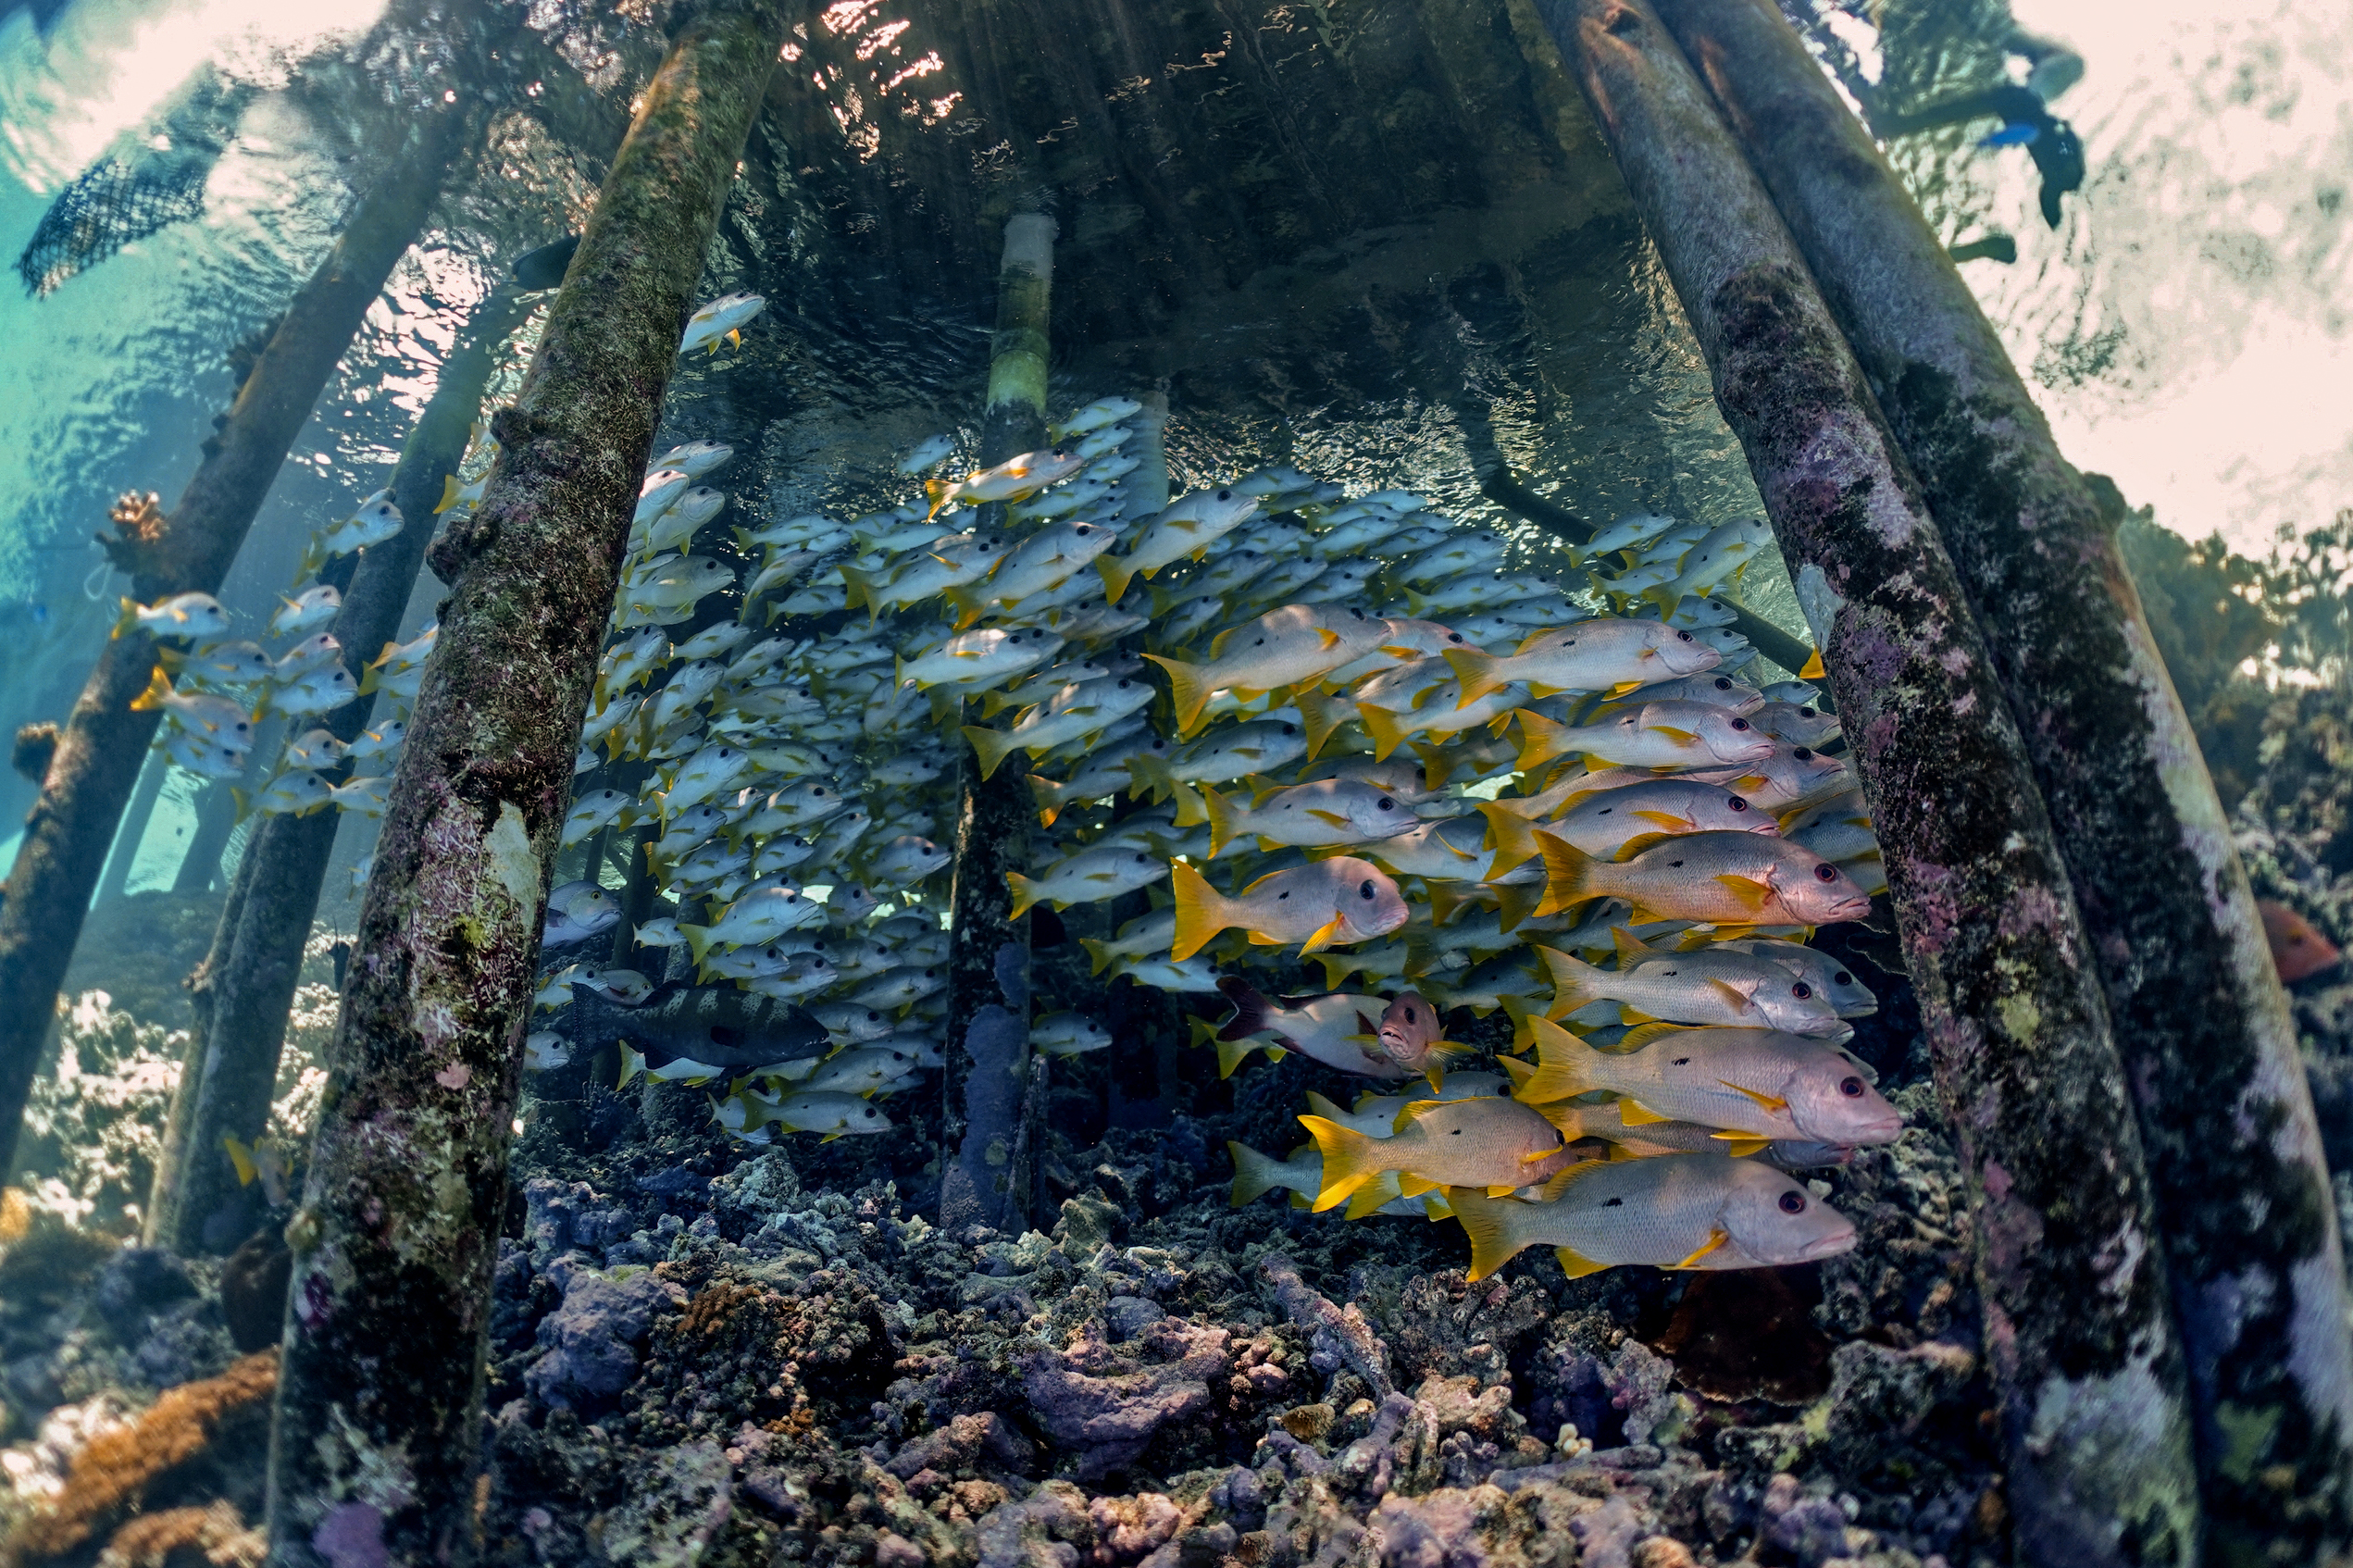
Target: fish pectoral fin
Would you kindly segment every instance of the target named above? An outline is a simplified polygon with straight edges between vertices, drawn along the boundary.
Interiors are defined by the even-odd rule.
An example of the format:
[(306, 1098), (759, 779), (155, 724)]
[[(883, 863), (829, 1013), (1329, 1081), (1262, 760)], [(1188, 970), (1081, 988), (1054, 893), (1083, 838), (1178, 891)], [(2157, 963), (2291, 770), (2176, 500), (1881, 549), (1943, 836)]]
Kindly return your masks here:
[(1722, 1002), (1737, 1012), (1746, 1012), (1753, 1005), (1753, 997), (1726, 980), (1717, 979), (1709, 982), (1710, 987)]
[(1318, 808), (1312, 808), (1305, 814), (1336, 827), (1344, 828), (1351, 826), (1350, 821), (1344, 815)]
[(1749, 1157), (1767, 1148), (1771, 1140), (1748, 1134), (1732, 1131), (1719, 1131), (1710, 1135), (1715, 1139), (1722, 1141), (1725, 1146), (1724, 1152), (1735, 1157)]
[(1717, 875), (1713, 879), (1728, 890), (1751, 915), (1761, 915), (1771, 902), (1774, 891), (1770, 885), (1747, 877), (1728, 873)]
[(1698, 740), (1696, 733), (1686, 729), (1668, 726), (1650, 726), (1653, 733), (1665, 736), (1678, 745), (1689, 745)]
[(1720, 1228), (1711, 1230), (1710, 1239), (1701, 1247), (1679, 1262), (1669, 1266), (1675, 1269), (1687, 1269), (1695, 1267), (1704, 1259), (1725, 1247), (1731, 1239), (1729, 1232)]
[(1724, 1087), (1742, 1095), (1767, 1112), (1778, 1114), (1787, 1112), (1788, 1105), (1786, 1100), (1751, 1089), (1730, 1081), (1719, 1078), (1718, 1082)]
[(1617, 683), (1611, 688), (1612, 697), (1622, 696), (1640, 689), (1646, 682), (1639, 680), (1630, 680)]
[(1622, 1098), (1618, 1102), (1622, 1125), (1629, 1127), (1667, 1122), (1674, 1119), (1651, 1110), (1633, 1100)]
[(1323, 650), (1327, 652), (1341, 641), (1339, 634), (1327, 628), (1318, 628)]
[(1604, 1270), (1612, 1265), (1592, 1260), (1565, 1246), (1555, 1249), (1555, 1255), (1565, 1274), (1571, 1278), (1580, 1278)]
[(1329, 945), (1343, 927), (1344, 920), (1336, 915), (1332, 920), (1316, 930), (1301, 947), (1301, 956), (1315, 952)]
[(1691, 831), (1694, 825), (1688, 817), (1672, 813), (1638, 809), (1629, 815), (1656, 825), (1668, 833), (1678, 833)]

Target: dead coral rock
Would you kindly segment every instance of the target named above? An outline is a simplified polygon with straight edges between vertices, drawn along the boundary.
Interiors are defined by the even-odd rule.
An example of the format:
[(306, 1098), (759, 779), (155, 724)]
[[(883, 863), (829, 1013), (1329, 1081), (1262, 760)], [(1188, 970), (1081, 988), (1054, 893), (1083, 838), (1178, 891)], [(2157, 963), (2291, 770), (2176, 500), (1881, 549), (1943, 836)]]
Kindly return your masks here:
[(525, 1382), (541, 1402), (555, 1409), (593, 1408), (610, 1401), (635, 1379), (639, 1365), (637, 1349), (650, 1334), (655, 1315), (685, 1306), (687, 1294), (679, 1286), (643, 1270), (616, 1279), (570, 1258), (558, 1258), (547, 1271), (563, 1293), (562, 1303), (542, 1322), (537, 1335), (542, 1353), (525, 1374)]
[(1490, 1484), (1463, 1488), (1445, 1487), (1420, 1498), (1391, 1495), (1383, 1499), (1370, 1518), (1384, 1568), (1541, 1568), (1577, 1562), (1573, 1537), (1574, 1522), (1596, 1508), (1595, 1502), (1557, 1487), (1532, 1486), (1509, 1493)]
[(1388, 1348), (1353, 1303), (1338, 1307), (1303, 1281), (1297, 1265), (1280, 1254), (1270, 1254), (1261, 1261), (1259, 1272), (1282, 1313), (1311, 1337), (1310, 1366), (1327, 1377), (1342, 1370), (1354, 1373), (1378, 1396), (1394, 1392)]
[(1208, 1383), (1227, 1374), (1226, 1330), (1200, 1327), (1179, 1319), (1162, 1319), (1116, 1348), (1090, 1337), (1089, 1328), (1064, 1350), (1043, 1350), (1031, 1355), (1023, 1365), (1023, 1389), (1040, 1425), (1058, 1449), (1077, 1453), (1080, 1478), (1094, 1478), (1133, 1463), (1167, 1423), (1203, 1417), (1213, 1407)]
[(1865, 1340), (1840, 1345), (1831, 1357), (1834, 1370), (1827, 1423), (1833, 1462), (1850, 1471), (1875, 1470), (1875, 1458), (1891, 1444), (1914, 1437), (1936, 1406), (1963, 1389), (1976, 1375), (1976, 1358), (1964, 1348), (1935, 1340), (1900, 1352)]
[(1477, 1379), (1467, 1375), (1459, 1377), (1431, 1376), (1413, 1392), (1414, 1402), (1429, 1407), (1441, 1437), (1466, 1431), (1484, 1440), (1509, 1443), (1525, 1425), (1512, 1407), (1510, 1386), (1499, 1383), (1481, 1393)]
[(1497, 1276), (1475, 1283), (1465, 1281), (1459, 1268), (1413, 1274), (1397, 1295), (1393, 1309), (1375, 1312), (1399, 1380), (1410, 1383), (1430, 1375), (1475, 1375), (1483, 1384), (1507, 1378), (1509, 1362), (1523, 1341), (1544, 1324), (1551, 1313), (1551, 1298), (1541, 1285), (1528, 1279)]
[(38, 786), (44, 782), (61, 736), (60, 727), (54, 721), (38, 721), (21, 725), (14, 734), (11, 755), (11, 767), (20, 776)]
[(650, 1474), (635, 1477), (629, 1498), (608, 1517), (602, 1538), (610, 1561), (650, 1568), (691, 1568), (733, 1515), (733, 1468), (726, 1453), (715, 1442), (688, 1443), (660, 1454)]
[(1096, 1497), (1088, 1503), (1089, 1518), (1097, 1537), (1089, 1561), (1102, 1568), (1137, 1562), (1170, 1540), (1187, 1522), (1185, 1511), (1164, 1494), (1148, 1492), (1127, 1497)]
[(947, 1425), (907, 1442), (885, 1467), (903, 1481), (926, 1470), (945, 1474), (970, 1468), (984, 1455), (1015, 1471), (1024, 1470), (1034, 1461), (1036, 1446), (995, 1412), (955, 1416)]
[(112, 1513), (133, 1502), (154, 1479), (203, 1451), (222, 1417), (271, 1397), (277, 1383), (278, 1366), (275, 1350), (243, 1357), (219, 1375), (167, 1390), (131, 1425), (97, 1436), (75, 1457), (63, 1489), (40, 1511), (27, 1519), (0, 1557), (6, 1563), (66, 1552), (83, 1543)]
[(1024, 1500), (1000, 1503), (979, 1520), (976, 1530), (979, 1568), (1076, 1568), (1083, 1550), (1093, 1548), (1093, 1528), (1084, 1492), (1066, 1482), (1048, 1481)]
[(246, 1527), (235, 1505), (222, 1499), (206, 1507), (181, 1507), (141, 1516), (119, 1527), (96, 1561), (95, 1568), (169, 1568), (174, 1552), (198, 1553), (211, 1568), (259, 1568), (268, 1549), (263, 1532)]

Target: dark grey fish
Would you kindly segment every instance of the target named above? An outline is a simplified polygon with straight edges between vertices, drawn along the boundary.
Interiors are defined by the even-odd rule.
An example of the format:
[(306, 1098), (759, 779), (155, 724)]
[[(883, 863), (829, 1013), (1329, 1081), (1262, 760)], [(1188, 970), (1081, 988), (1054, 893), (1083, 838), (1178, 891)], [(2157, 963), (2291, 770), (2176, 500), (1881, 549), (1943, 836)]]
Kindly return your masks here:
[(513, 270), (517, 284), (525, 290), (542, 290), (554, 288), (560, 285), (580, 241), (580, 235), (571, 234), (529, 252), (517, 259)]
[(716, 1066), (746, 1069), (825, 1055), (829, 1048), (827, 1029), (797, 1004), (723, 987), (680, 989), (643, 1008), (618, 1007), (583, 988), (575, 988), (573, 1002), (560, 1012), (554, 1028), (570, 1041), (578, 1053), (625, 1039), (657, 1064), (681, 1057)]

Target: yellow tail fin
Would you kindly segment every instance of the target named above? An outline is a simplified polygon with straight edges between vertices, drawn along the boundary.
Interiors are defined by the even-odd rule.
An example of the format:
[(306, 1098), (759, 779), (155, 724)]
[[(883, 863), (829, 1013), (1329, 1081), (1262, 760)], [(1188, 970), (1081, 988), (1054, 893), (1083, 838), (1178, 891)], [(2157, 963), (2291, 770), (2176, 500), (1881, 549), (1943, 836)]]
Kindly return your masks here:
[(1564, 738), (1570, 727), (1550, 720), (1525, 707), (1517, 715), (1523, 735), (1523, 746), (1516, 764), (1519, 772), (1531, 773), (1548, 762), (1574, 750), (1574, 743)]
[(1475, 806), (1488, 822), (1487, 845), (1496, 852), (1486, 874), (1491, 878), (1500, 877), (1541, 853), (1532, 823), (1500, 802), (1482, 802)]
[(1461, 690), (1458, 708), (1466, 707), (1509, 682), (1495, 672), (1500, 660), (1476, 648), (1447, 649), (1442, 655), (1457, 675)]
[(1323, 1158), (1323, 1186), (1313, 1207), (1320, 1213), (1345, 1202), (1350, 1196), (1380, 1173), (1372, 1161), (1376, 1140), (1324, 1117), (1303, 1114), (1297, 1119), (1307, 1128)]
[(699, 967), (703, 963), (706, 952), (714, 942), (710, 927), (689, 925), (679, 925), (677, 929), (687, 940), (691, 957)]
[(1147, 753), (1139, 753), (1129, 759), (1128, 766), (1130, 780), (1128, 794), (1130, 799), (1142, 799), (1148, 795), (1156, 803), (1165, 799), (1178, 789), (1172, 771), (1164, 761)]
[(434, 515), (438, 516), (447, 512), (455, 504), (463, 488), (454, 475), (446, 475), (444, 490), (438, 503), (433, 509)]
[(646, 1065), (644, 1055), (624, 1039), (620, 1044), (622, 1062), (621, 1073), (616, 1089), (626, 1089), (631, 1081), (644, 1072)]
[(1376, 761), (1385, 760), (1420, 727), (1412, 727), (1405, 718), (1384, 709), (1359, 703), (1357, 708), (1360, 716), (1376, 743)]
[(1539, 1063), (1538, 1070), (1518, 1086), (1514, 1099), (1532, 1105), (1567, 1099), (1604, 1087), (1593, 1081), (1590, 1068), (1601, 1054), (1566, 1029), (1546, 1018), (1531, 1015), (1527, 1021), (1536, 1041)]
[(1554, 989), (1554, 1001), (1545, 1015), (1550, 1019), (1559, 1019), (1600, 998), (1602, 972), (1573, 955), (1551, 948), (1538, 945), (1534, 949), (1550, 975)]
[(1228, 902), (1192, 865), (1183, 861), (1172, 861), (1172, 881), (1176, 902), (1176, 931), (1170, 957), (1179, 964), (1194, 955), (1221, 931), (1233, 923), (1228, 913)]
[(1163, 667), (1169, 675), (1175, 713), (1180, 735), (1189, 735), (1196, 727), (1213, 691), (1204, 667), (1155, 654), (1145, 654), (1146, 658)]
[(1008, 754), (1019, 748), (1019, 743), (1007, 733), (980, 727), (962, 726), (962, 732), (972, 745), (981, 764), (984, 779), (990, 778)]
[(1096, 557), (1093, 565), (1105, 584), (1107, 602), (1114, 606), (1123, 596), (1134, 576), (1133, 570), (1107, 554)]
[(1107, 943), (1100, 940), (1091, 938), (1080, 938), (1080, 944), (1089, 957), (1091, 975), (1100, 975), (1112, 961)]
[(1470, 1240), (1472, 1255), (1466, 1279), (1474, 1282), (1494, 1274), (1527, 1245), (1515, 1235), (1513, 1221), (1521, 1216), (1514, 1211), (1526, 1207), (1514, 1200), (1491, 1199), (1476, 1188), (1447, 1188), (1447, 1201)]
[(1237, 1168), (1228, 1205), (1236, 1209), (1245, 1206), (1269, 1191), (1288, 1185), (1287, 1174), (1277, 1161), (1238, 1141), (1228, 1140), (1226, 1147)]
[(120, 601), (120, 612), (110, 635), (116, 639), (134, 626), (141, 607), (135, 601), (124, 596)]
[(936, 517), (944, 505), (953, 486), (948, 481), (933, 477), (925, 479), (924, 487), (929, 504), (928, 518)]
[(131, 712), (148, 712), (161, 710), (173, 691), (172, 680), (160, 665), (153, 670), (149, 685), (129, 704)]
[(1555, 835), (1538, 829), (1534, 835), (1539, 845), (1547, 871), (1546, 897), (1536, 912), (1540, 915), (1557, 913), (1600, 895), (1601, 890), (1594, 886), (1596, 868), (1602, 864)]
[(1019, 874), (1007, 872), (1006, 879), (1013, 896), (1012, 917), (1018, 918), (1047, 897), (1044, 890), (1037, 881)]
[(1254, 1050), (1260, 1049), (1258, 1042), (1247, 1040), (1229, 1040), (1215, 1039), (1211, 1042), (1214, 1045), (1219, 1064), (1219, 1076), (1222, 1080), (1229, 1077)]
[(1541, 904), (1545, 890), (1541, 883), (1499, 884), (1496, 888), (1500, 930), (1507, 934), (1533, 915)]
[[(1203, 784), (1200, 790), (1200, 798), (1211, 832), (1210, 857), (1214, 860), (1220, 849), (1235, 836), (1239, 824), (1235, 807), (1209, 785)], [(1182, 820), (1185, 814), (1180, 806), (1177, 826), (1189, 826)]]
[(853, 566), (845, 564), (838, 568), (846, 585), (845, 606), (852, 609), (863, 606), (870, 608), (870, 624), (878, 620), (878, 607), (874, 600), (871, 580), (867, 573)]
[(1174, 826), (1180, 828), (1199, 827), (1210, 822), (1211, 818), (1203, 795), (1183, 783), (1175, 779), (1171, 773), (1167, 788), (1176, 803)]
[(1313, 764), (1334, 731), (1352, 716), (1350, 704), (1345, 698), (1336, 694), (1328, 697), (1319, 694), (1312, 685), (1303, 685), (1294, 693), (1294, 700), (1301, 714), (1307, 746), (1303, 763)]
[(241, 1187), (250, 1185), (256, 1177), (258, 1171), (249, 1148), (232, 1135), (224, 1135), (222, 1143), (235, 1171)]

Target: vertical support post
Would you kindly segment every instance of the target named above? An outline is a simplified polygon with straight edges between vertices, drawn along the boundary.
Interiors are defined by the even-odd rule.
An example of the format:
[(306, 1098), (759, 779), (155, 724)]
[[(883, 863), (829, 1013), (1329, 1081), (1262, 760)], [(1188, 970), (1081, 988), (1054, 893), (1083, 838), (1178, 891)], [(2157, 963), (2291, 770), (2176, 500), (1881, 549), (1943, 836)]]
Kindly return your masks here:
[(143, 838), (169, 771), (169, 765), (160, 753), (151, 752), (139, 776), (137, 789), (117, 831), (113, 847), (93, 903), (104, 903), (122, 896)]
[[(336, 244), (292, 300), (162, 529), (113, 542), (131, 569), (132, 591), (142, 602), (219, 588), (296, 436), (386, 280), (428, 219), (450, 162), (471, 139), (479, 110), (475, 96), (434, 76), (429, 100), (411, 116), (408, 142), (385, 158), (385, 177), (363, 197)], [(107, 641), (61, 734), (0, 903), (0, 1170), (8, 1167), (56, 991), (69, 963), (102, 865), (159, 721), (158, 713), (131, 710), (156, 664), (156, 640), (136, 628)]]
[(1978, 614), (2066, 856), (2138, 1107), (2180, 1329), (2188, 1353), (2210, 1549), (2217, 1562), (2318, 1562), (2353, 1554), (2353, 1339), (2335, 1205), (2292, 1018), (2219, 800), (2096, 492), (2066, 460), (1999, 340), (1916, 204), (1770, 0), (1664, 0), (1660, 8), (1762, 174), (1916, 473)]
[[(951, 898), (950, 997), (945, 1050), (941, 1210), (943, 1226), (982, 1224), (1001, 1228), (1026, 1224), (1034, 1197), (1038, 1095), (1027, 1092), (1009, 1101), (983, 1077), (1005, 1072), (1026, 1086), (1038, 1067), (1027, 1048), (1028, 922), (1014, 917), (1006, 871), (1023, 867), (1032, 806), (1020, 770), (1005, 765), (987, 780), (968, 748), (961, 758)], [(1052, 248), (1058, 227), (1048, 215), (1025, 211), (1006, 221), (980, 454), (984, 467), (1038, 447), (1045, 442)], [(1018, 986), (1000, 983), (1009, 971), (1021, 977)]]
[(1949, 558), (1854, 360), (1772, 205), (1685, 60), (1643, 0), (1540, 0), (1539, 8), (1587, 99), (1709, 363), (1719, 404), (1745, 451), (1811, 618), (1826, 629), (1823, 656), (1870, 800), (1937, 1078), (1972, 1190), (1977, 1279), (2021, 1561), (2083, 1568), (2196, 1563), (2199, 1534), (2182, 1355), (2174, 1335), (2137, 1131), (2100, 988), (2026, 753)]
[(515, 406), (492, 422), (503, 448), (479, 506), (427, 552), (451, 591), (411, 717), (362, 905), (301, 1206), (287, 1233), (294, 1257), (270, 1445), (268, 1514), (273, 1563), (318, 1568), (365, 1540), (370, 1562), (411, 1568), (470, 1558), (492, 1287), (544, 908), (581, 729), (642, 477), (708, 245), (785, 37), (778, 0), (712, 0), (682, 16), (602, 189)]
[[(234, 915), (225, 912), (205, 966), (208, 1002), (190, 1047), (206, 1064), (202, 1073), (182, 1075), (147, 1207), (147, 1240), (189, 1255), (205, 1249), (205, 1224), (237, 1194), (234, 1172), (223, 1151), (226, 1137), (251, 1143), (267, 1126), (293, 996), (340, 824), (339, 813), (326, 812), (305, 817), (272, 816), (255, 825), (234, 878), (241, 891)], [(343, 603), (330, 628), (343, 646), (342, 662), (356, 680), (384, 644), (394, 639), (438, 521), (432, 510), (445, 477), (455, 472), (504, 341), (531, 307), (512, 292), (501, 291), (486, 299), (467, 326), (464, 342), (442, 365), (431, 396), (405, 444), (389, 486), (405, 523), (394, 538), (332, 563)], [(377, 695), (368, 692), (323, 717), (323, 728), (348, 742), (369, 725)], [(346, 763), (329, 774), (339, 782), (353, 771)], [(218, 868), (217, 846), (206, 877)]]

